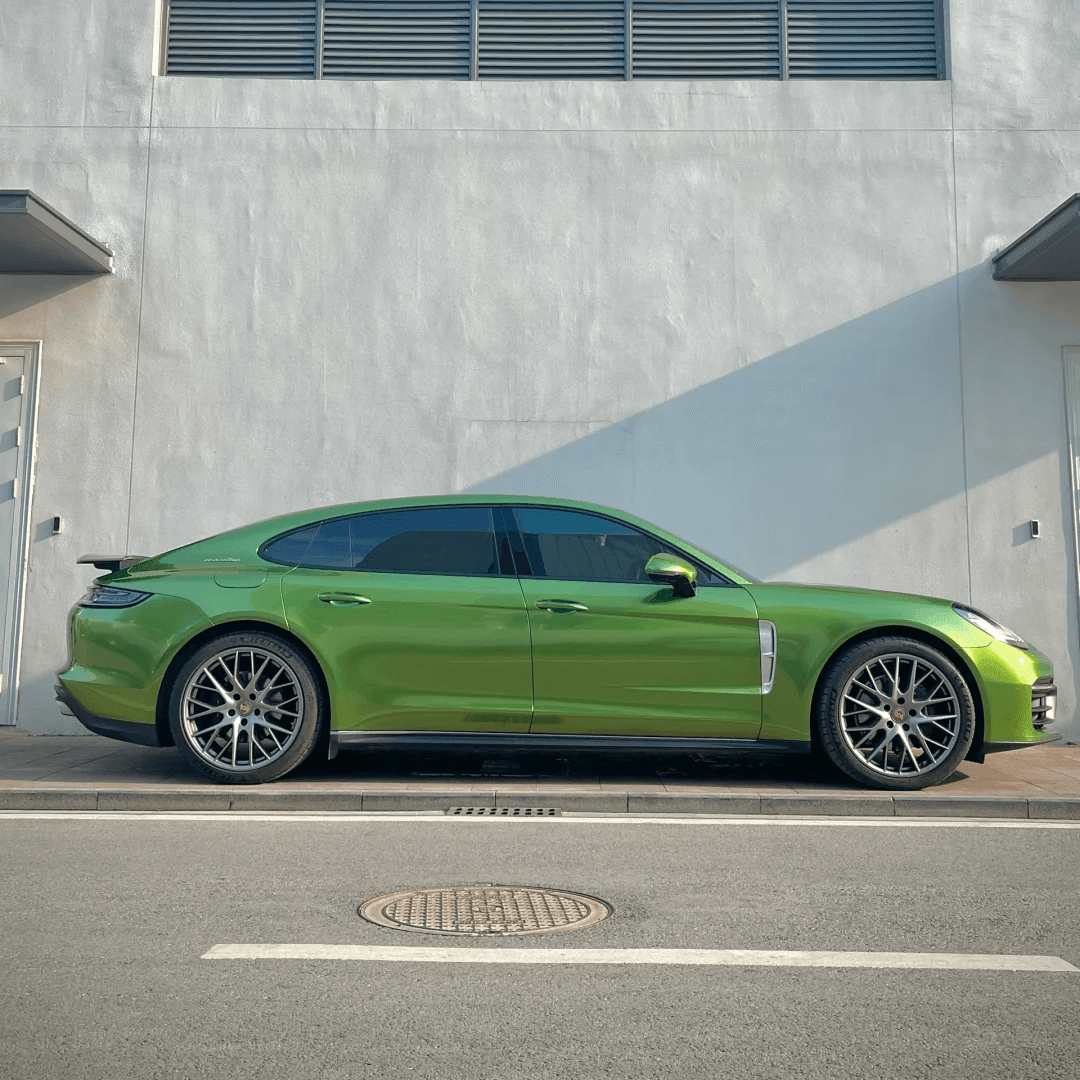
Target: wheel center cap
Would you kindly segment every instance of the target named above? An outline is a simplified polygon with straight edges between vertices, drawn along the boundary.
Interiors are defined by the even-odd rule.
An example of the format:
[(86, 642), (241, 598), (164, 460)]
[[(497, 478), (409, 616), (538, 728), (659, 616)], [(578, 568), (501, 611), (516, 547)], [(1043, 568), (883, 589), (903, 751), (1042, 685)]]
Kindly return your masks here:
[(897, 708), (893, 714), (895, 720), (899, 722), (903, 720), (905, 714), (903, 709)]
[(238, 709), (239, 713), (243, 716), (247, 716), (251, 711), (251, 706), (246, 702), (239, 702)]

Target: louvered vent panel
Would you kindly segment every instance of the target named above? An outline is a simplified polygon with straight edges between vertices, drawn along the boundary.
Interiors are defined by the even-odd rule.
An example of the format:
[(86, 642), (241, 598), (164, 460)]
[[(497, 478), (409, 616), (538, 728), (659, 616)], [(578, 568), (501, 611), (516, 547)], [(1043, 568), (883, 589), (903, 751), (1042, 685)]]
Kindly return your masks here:
[(532, 3), (525, 0), (479, 0), (478, 73), (480, 78), (622, 78), (625, 74), (625, 6), (622, 0), (595, 0), (588, 2), (565, 0)]
[(790, 77), (888, 79), (936, 78), (939, 74), (938, 43), (938, 0), (788, 0), (788, 45)]
[(315, 73), (317, 22), (316, 0), (171, 0), (169, 7), (166, 74), (177, 75), (313, 78)]
[(324, 78), (361, 79), (416, 78), (470, 78), (470, 36), (471, 14), (469, 0), (326, 0), (324, 18), (323, 73)]
[(780, 29), (779, 4), (774, 0), (635, 0), (632, 10), (633, 78), (720, 78), (743, 77), (780, 78)]

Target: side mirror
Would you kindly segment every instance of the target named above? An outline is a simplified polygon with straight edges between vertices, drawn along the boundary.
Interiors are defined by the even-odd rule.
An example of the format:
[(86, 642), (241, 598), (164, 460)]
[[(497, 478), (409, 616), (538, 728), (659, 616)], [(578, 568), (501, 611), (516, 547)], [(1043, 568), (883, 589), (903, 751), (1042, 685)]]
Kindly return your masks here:
[(696, 580), (697, 572), (694, 566), (680, 557), (663, 553), (658, 553), (649, 559), (645, 567), (646, 576), (655, 583), (672, 586), (675, 596), (683, 598), (693, 597), (696, 593)]

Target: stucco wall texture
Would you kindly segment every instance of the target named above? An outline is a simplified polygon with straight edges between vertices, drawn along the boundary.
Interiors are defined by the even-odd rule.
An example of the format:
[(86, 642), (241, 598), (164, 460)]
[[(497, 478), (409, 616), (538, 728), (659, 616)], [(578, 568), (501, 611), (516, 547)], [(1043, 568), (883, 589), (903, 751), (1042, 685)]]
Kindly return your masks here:
[[(1080, 40), (1073, 0), (950, 0), (948, 81), (323, 82), (155, 78), (156, 13), (152, 0), (39, 0), (0, 7), (0, 187), (31, 189), (116, 251), (116, 275), (76, 285), (61, 278), (0, 281), (0, 341), (43, 341), (32, 532), (18, 725), (29, 732), (81, 731), (52, 701), (53, 674), (64, 665), (66, 612), (96, 571), (74, 564), (84, 551), (155, 552), (260, 518), (312, 505), (460, 490), (571, 495), (626, 508), (690, 538), (763, 576), (901, 589), (973, 602), (1041, 646), (1055, 661), (1066, 738), (1076, 739), (1078, 632), (1061, 348), (1080, 343), (1080, 284), (993, 283), (989, 258), (1080, 186), (1080, 109), (1074, 92)], [(42, 526), (56, 513), (67, 523), (58, 537)], [(1042, 520), (1042, 538), (1026, 540), (1028, 519)]]

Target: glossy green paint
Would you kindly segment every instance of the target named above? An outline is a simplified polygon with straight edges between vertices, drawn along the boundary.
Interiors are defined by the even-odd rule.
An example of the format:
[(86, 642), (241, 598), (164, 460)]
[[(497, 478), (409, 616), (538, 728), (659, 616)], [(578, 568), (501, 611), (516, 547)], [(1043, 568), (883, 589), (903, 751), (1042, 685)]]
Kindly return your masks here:
[(521, 579), (532, 628), (536, 712), (531, 731), (558, 734), (617, 734), (639, 736), (756, 738), (761, 723), (760, 656), (757, 614), (753, 600), (743, 588), (709, 587), (699, 589), (695, 597), (679, 598), (668, 585)]
[(965, 650), (964, 654), (976, 679), (982, 700), (985, 718), (984, 738), (987, 743), (1034, 743), (1045, 741), (1047, 736), (1035, 730), (1031, 721), (1031, 686), (1037, 678), (1054, 675), (1052, 664), (1046, 656), (1033, 647), (1028, 652), (992, 639), (988, 645), (978, 650)]
[(130, 608), (74, 608), (70, 616), (71, 650), (70, 664), (59, 677), (89, 712), (118, 720), (150, 724), (155, 723), (158, 691), (169, 663), (186, 642), (212, 625), (196, 602), (162, 592)]
[[(755, 582), (686, 541), (621, 511), (569, 500), (481, 495), (400, 499), (311, 510), (250, 525), (149, 559), (100, 580), (156, 594), (132, 609), (75, 609), (72, 618), (72, 664), (60, 677), (88, 711), (116, 719), (153, 723), (162, 678), (179, 649), (209, 627), (257, 623), (291, 632), (312, 651), (327, 680), (334, 729), (413, 729), (732, 737), (809, 740), (814, 689), (825, 666), (838, 649), (864, 633), (915, 631), (936, 641), (965, 665), (982, 699), (987, 742), (1041, 742), (1031, 725), (1030, 688), (1036, 678), (1053, 673), (1046, 657), (997, 642), (956, 614), (947, 600), (867, 590)], [(352, 513), (453, 503), (535, 505), (591, 510), (647, 531), (728, 577), (737, 587), (701, 587), (694, 598), (675, 598), (669, 585), (626, 585), (505, 577), (470, 578), (361, 572), (294, 570), (264, 561), (256, 553), (262, 542), (291, 528)], [(770, 695), (761, 697), (757, 619), (774, 622), (778, 633), (776, 682)], [(566, 607), (535, 607), (542, 600), (566, 601)]]
[(195, 563), (177, 564), (175, 571), (159, 567), (144, 570), (145, 564), (99, 580), (154, 593), (148, 600), (129, 608), (74, 608), (71, 614), (71, 664), (59, 677), (90, 712), (113, 719), (154, 724), (162, 680), (175, 655), (194, 637), (220, 624), (263, 622), (269, 627), (287, 628), (280, 590), (281, 568), (245, 567), (237, 562), (236, 577), (225, 588), (215, 580), (215, 569)]
[[(197, 564), (179, 564), (175, 570), (158, 569), (147, 571), (133, 568), (127, 572), (126, 586), (186, 598), (198, 605), (213, 625), (244, 621), (262, 622), (282, 628), (288, 627), (282, 599), (280, 582), (286, 567), (237, 563), (225, 571), (215, 564), (208, 568)], [(110, 583), (122, 584), (117, 575), (109, 578)]]
[(525, 733), (529, 728), (532, 700), (529, 624), (521, 589), (514, 577), (474, 577), (300, 569), (285, 574), (280, 581), (290, 628), (309, 646), (322, 666), (330, 688), (335, 729), (443, 730)]
[(1031, 725), (1031, 684), (1042, 675), (1052, 675), (1052, 665), (1037, 649), (1026, 651), (998, 642), (957, 614), (948, 600), (906, 594), (830, 586), (813, 586), (784, 583), (765, 583), (745, 586), (756, 601), (760, 618), (773, 622), (777, 628), (777, 673), (773, 691), (763, 699), (762, 739), (804, 739), (808, 737), (815, 688), (830, 658), (847, 643), (863, 635), (916, 633), (951, 651), (975, 681), (983, 708), (985, 741), (1039, 742), (1044, 738)]
[(645, 567), (645, 575), (658, 583), (670, 583), (675, 579), (681, 579), (691, 584), (695, 583), (697, 576), (697, 569), (686, 560), (663, 552), (659, 552), (648, 560)]

